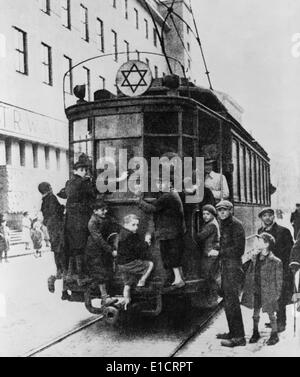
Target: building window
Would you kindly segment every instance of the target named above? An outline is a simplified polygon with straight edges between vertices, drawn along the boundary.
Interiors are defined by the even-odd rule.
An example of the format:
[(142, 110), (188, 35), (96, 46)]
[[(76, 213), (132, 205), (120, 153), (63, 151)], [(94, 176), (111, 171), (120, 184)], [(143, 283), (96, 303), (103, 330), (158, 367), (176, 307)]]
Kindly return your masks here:
[(61, 9), (62, 25), (65, 27), (69, 29), (71, 29), (71, 15), (70, 0), (60, 0), (62, 1), (61, 5), (62, 11)]
[(112, 31), (112, 37), (113, 47), (114, 55), (114, 59), (117, 63), (118, 59), (118, 47), (117, 34), (113, 29)]
[(129, 42), (125, 40), (124, 39), (126, 53), (127, 59), (127, 61), (130, 60), (130, 49)]
[(190, 71), (191, 67), (191, 61), (192, 60), (188, 59), (188, 68)]
[(72, 59), (64, 55), (64, 75), (67, 71), (68, 73), (65, 78), (65, 93), (72, 94), (73, 94), (73, 77), (71, 69), (72, 69)]
[(38, 168), (38, 146), (37, 144), (33, 144), (32, 146), (33, 158), (33, 166), (34, 168)]
[(153, 30), (153, 42), (155, 47), (157, 47), (157, 32), (155, 28)]
[(20, 161), (20, 166), (25, 167), (26, 162), (25, 159), (25, 153), (26, 147), (25, 142), (21, 141), (20, 143), (19, 141), (19, 145)]
[(43, 76), (43, 82), (48, 85), (52, 86), (53, 85), (52, 72), (52, 48), (44, 43), (41, 44), (42, 48), (42, 56)]
[(50, 148), (47, 146), (44, 147), (45, 161), (45, 167), (46, 169), (50, 169)]
[(97, 37), (98, 49), (102, 52), (104, 52), (104, 25), (102, 20), (98, 18), (97, 19)]
[(112, 0), (112, 4), (114, 8), (117, 8), (117, 0)]
[(128, 0), (124, 0), (125, 2), (124, 6), (125, 8), (125, 19), (128, 19)]
[(137, 49), (136, 51), (137, 56), (137, 60), (140, 60), (140, 53)]
[(23, 74), (28, 75), (28, 56), (27, 37), (27, 33), (22, 30), (15, 27), (14, 26), (15, 31), (16, 43), (16, 71)]
[(136, 29), (139, 29), (139, 16), (138, 11), (135, 7), (134, 9), (135, 15), (135, 23)]
[(187, 24), (187, 34), (191, 33), (190, 32), (190, 28)]
[(50, 0), (40, 0), (40, 7), (43, 12), (49, 15), (50, 15), (50, 10), (51, 12), (50, 5)]
[(101, 75), (99, 76), (100, 82), (100, 89), (105, 89), (106, 85), (106, 79), (102, 76)]
[(150, 67), (150, 62), (148, 58), (145, 59), (147, 65)]
[(88, 101), (90, 101), (91, 97), (91, 91), (90, 74), (90, 70), (88, 68), (84, 67), (83, 67), (85, 83), (87, 91)]
[(80, 12), (81, 12), (80, 14), (81, 32), (81, 38), (84, 40), (88, 42), (89, 41), (89, 37), (88, 18), (88, 9), (82, 4), (79, 6), (81, 7)]
[(149, 37), (149, 29), (148, 20), (146, 19), (144, 19), (145, 25), (145, 38), (148, 39)]
[(56, 164), (57, 170), (60, 170), (61, 166), (60, 155), (60, 149), (56, 149)]
[(155, 78), (158, 78), (158, 67), (156, 66), (154, 66), (155, 76)]
[(187, 42), (187, 49), (189, 53), (190, 51), (190, 43)]
[(5, 149), (6, 161), (6, 165), (11, 165), (12, 163), (12, 143), (10, 139), (6, 139), (5, 142)]

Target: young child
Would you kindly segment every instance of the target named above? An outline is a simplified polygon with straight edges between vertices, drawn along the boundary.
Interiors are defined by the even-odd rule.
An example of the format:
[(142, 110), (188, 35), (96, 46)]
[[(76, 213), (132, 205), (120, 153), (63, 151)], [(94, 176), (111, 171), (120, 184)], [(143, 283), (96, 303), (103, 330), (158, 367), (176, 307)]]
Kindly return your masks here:
[(34, 256), (37, 258), (42, 256), (42, 252), (41, 252), (43, 244), (43, 233), (41, 230), (41, 224), (39, 221), (35, 221), (33, 224), (31, 232), (31, 237), (33, 245), (35, 252)]
[(178, 193), (174, 190), (172, 180), (169, 182), (162, 179), (157, 179), (157, 187), (160, 192), (160, 197), (151, 203), (147, 203), (141, 197), (140, 202), (140, 208), (147, 213), (155, 213), (155, 222), (156, 236), (160, 243), (160, 250), (164, 268), (167, 270), (173, 270), (174, 276), (174, 280), (171, 285), (175, 288), (182, 288), (185, 284), (183, 277), (182, 269), (183, 237), (186, 230), (184, 218), (183, 204)]
[(90, 233), (85, 251), (86, 261), (88, 271), (91, 278), (99, 287), (101, 295), (101, 304), (108, 307), (114, 300), (107, 294), (107, 285), (112, 278), (113, 274), (113, 259), (117, 256), (117, 252), (108, 242), (109, 236), (116, 230), (111, 220), (107, 217), (108, 207), (106, 203), (102, 200), (97, 200), (93, 207), (93, 213), (88, 224), (88, 228)]
[(3, 253), (6, 264), (8, 262), (7, 255), (8, 252), (10, 247), (10, 233), (9, 229), (6, 225), (6, 220), (5, 215), (1, 214), (0, 215), (0, 263), (2, 263), (3, 257)]
[(258, 329), (260, 310), (268, 314), (271, 324), (272, 331), (269, 340), (267, 341), (267, 345), (275, 345), (279, 340), (277, 332), (277, 326), (276, 311), (278, 311), (278, 300), (281, 293), (283, 277), (283, 269), (281, 260), (274, 256), (272, 252), (275, 247), (275, 241), (274, 237), (267, 233), (261, 233), (257, 238), (257, 249), (253, 254), (248, 267), (246, 274), (243, 297), (242, 298), (242, 305), (254, 310), (253, 317), (253, 334), (250, 340), (250, 343), (255, 343), (259, 340), (260, 336)]
[(218, 260), (220, 245), (220, 234), (219, 225), (216, 219), (217, 213), (215, 208), (211, 205), (206, 205), (202, 207), (204, 225), (202, 226), (201, 230), (197, 235), (198, 242), (201, 248), (202, 253), (201, 268), (201, 276), (207, 281), (208, 299), (210, 303), (214, 296), (215, 298), (217, 295), (217, 284), (215, 280), (215, 276), (218, 270), (219, 264), (219, 258)]
[(143, 260), (144, 255), (151, 243), (151, 234), (146, 234), (144, 242), (137, 233), (139, 225), (139, 218), (133, 214), (128, 214), (123, 220), (123, 225), (124, 227), (121, 231), (119, 237), (117, 262), (120, 271), (123, 277), (124, 285), (124, 291), (123, 293), (125, 301), (125, 308), (130, 303), (131, 299), (130, 290), (131, 290), (131, 286), (137, 282), (137, 287), (144, 287), (148, 278), (149, 277), (154, 265), (152, 261)]

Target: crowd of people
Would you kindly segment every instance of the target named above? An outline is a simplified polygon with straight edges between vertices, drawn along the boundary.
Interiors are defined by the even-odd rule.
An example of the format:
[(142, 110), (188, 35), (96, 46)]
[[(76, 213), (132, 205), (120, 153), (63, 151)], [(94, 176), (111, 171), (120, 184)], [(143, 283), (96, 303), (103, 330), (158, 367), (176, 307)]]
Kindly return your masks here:
[[(172, 279), (167, 284), (174, 289), (181, 289), (186, 285), (182, 265), (182, 258), (184, 247), (183, 239), (186, 232), (184, 207), (181, 196), (173, 187), (172, 183), (159, 178), (156, 183), (160, 193), (158, 198), (150, 202), (144, 200), (137, 188), (136, 194), (139, 199), (139, 208), (142, 212), (155, 214), (155, 235), (147, 233), (143, 239), (139, 236), (140, 219), (135, 213), (127, 213), (120, 225), (108, 215), (109, 207), (103, 194), (100, 198), (87, 174), (89, 162), (85, 156), (81, 156), (74, 166), (74, 175), (57, 195), (66, 200), (66, 206), (62, 205), (54, 194), (51, 185), (47, 182), (40, 183), (38, 189), (42, 196), (41, 210), (43, 221), (38, 218), (33, 222), (29, 219), (28, 213), (24, 213), (23, 224), (24, 241), (29, 248), (30, 238), (33, 242), (36, 255), (40, 255), (41, 242), (46, 236), (51, 245), (57, 270), (55, 275), (48, 277), (48, 287), (51, 292), (55, 292), (55, 280), (63, 278), (62, 300), (70, 299), (67, 287), (68, 282), (76, 282), (80, 287), (92, 282), (99, 287), (102, 305), (110, 305), (113, 301), (108, 292), (108, 284), (111, 280), (117, 265), (122, 276), (124, 287), (123, 292), (125, 307), (131, 302), (131, 289), (134, 285), (138, 289), (144, 287), (153, 270), (154, 266), (149, 250), (153, 239), (159, 242), (160, 252), (164, 268), (172, 273)], [(241, 305), (253, 309), (253, 333), (249, 343), (256, 343), (260, 337), (258, 328), (261, 310), (268, 314), (270, 322), (266, 325), (271, 328), (271, 336), (266, 344), (273, 345), (279, 341), (278, 333), (285, 331), (287, 318), (286, 307), (290, 302), (295, 288), (294, 275), (300, 268), (300, 233), (297, 227), (300, 211), (292, 215), (291, 221), (295, 228), (296, 242), (293, 246), (293, 237), (288, 229), (276, 223), (274, 209), (264, 208), (259, 214), (262, 224), (256, 235), (256, 247), (252, 250), (249, 261), (243, 264), (242, 259), (245, 252), (245, 233), (243, 225), (233, 214), (233, 206), (231, 202), (222, 198), (220, 191), (227, 187), (227, 183), (219, 182), (225, 177), (212, 172), (210, 162), (205, 166), (210, 182), (205, 188), (211, 192), (205, 196), (212, 199), (202, 205), (203, 224), (196, 237), (199, 247), (202, 251), (201, 274), (206, 283), (210, 298), (213, 302), (219, 295), (223, 297), (229, 332), (216, 335), (223, 346), (230, 347), (242, 346), (246, 344)], [(5, 217), (0, 215), (0, 241), (1, 259), (7, 255), (9, 235)], [(221, 266), (221, 285), (214, 279)], [(191, 187), (185, 194), (192, 194), (195, 188)]]

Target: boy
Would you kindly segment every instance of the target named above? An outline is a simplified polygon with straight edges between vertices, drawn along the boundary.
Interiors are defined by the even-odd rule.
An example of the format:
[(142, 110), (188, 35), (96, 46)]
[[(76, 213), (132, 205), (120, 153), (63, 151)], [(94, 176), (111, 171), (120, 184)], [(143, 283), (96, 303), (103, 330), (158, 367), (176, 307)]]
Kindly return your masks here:
[(9, 240), (9, 236), (10, 234), (9, 229), (6, 225), (6, 220), (5, 215), (1, 214), (0, 215), (0, 263), (2, 263), (3, 255), (4, 254), (5, 261), (6, 263), (8, 262), (7, 255), (8, 250), (9, 252), (10, 245)]
[(157, 238), (160, 242), (160, 250), (164, 268), (167, 270), (173, 270), (174, 275), (174, 279), (172, 286), (176, 288), (182, 288), (185, 284), (183, 277), (181, 260), (183, 252), (183, 238), (186, 230), (184, 218), (184, 214), (182, 202), (178, 193), (173, 188), (173, 182), (168, 182), (158, 178), (157, 183), (157, 187), (160, 192), (160, 197), (150, 204), (146, 202), (141, 198), (140, 201), (140, 208), (147, 213), (153, 213), (156, 215), (155, 222), (156, 234)]
[(93, 207), (93, 213), (89, 222), (88, 227), (90, 234), (88, 238), (85, 254), (86, 258), (87, 268), (92, 279), (99, 287), (101, 295), (101, 304), (108, 307), (114, 300), (110, 298), (107, 292), (107, 283), (112, 279), (113, 273), (113, 258), (117, 257), (117, 252), (107, 241), (109, 237), (114, 231), (114, 224), (107, 218), (108, 206), (103, 200), (97, 200)]
[(283, 275), (283, 269), (281, 260), (275, 256), (272, 252), (275, 248), (275, 240), (273, 236), (267, 233), (263, 233), (257, 236), (257, 249), (253, 254), (246, 272), (246, 276), (242, 301), (242, 305), (254, 309), (253, 318), (253, 322), (254, 326), (253, 333), (249, 343), (255, 343), (259, 340), (260, 336), (258, 329), (260, 309), (264, 312), (268, 313), (271, 324), (272, 331), (269, 340), (267, 341), (267, 345), (275, 345), (279, 340), (277, 332), (277, 324), (276, 313), (278, 310), (278, 300), (281, 294)]
[(123, 293), (125, 301), (125, 308), (130, 303), (131, 299), (130, 293), (131, 285), (135, 283), (138, 277), (137, 287), (144, 287), (148, 278), (149, 277), (154, 265), (152, 261), (143, 260), (144, 255), (151, 243), (151, 235), (146, 233), (145, 241), (142, 241), (137, 233), (139, 225), (139, 218), (133, 214), (129, 214), (124, 218), (123, 223), (124, 227), (120, 233), (118, 247), (118, 253), (117, 262), (119, 267), (119, 271), (122, 273), (124, 282), (124, 289)]

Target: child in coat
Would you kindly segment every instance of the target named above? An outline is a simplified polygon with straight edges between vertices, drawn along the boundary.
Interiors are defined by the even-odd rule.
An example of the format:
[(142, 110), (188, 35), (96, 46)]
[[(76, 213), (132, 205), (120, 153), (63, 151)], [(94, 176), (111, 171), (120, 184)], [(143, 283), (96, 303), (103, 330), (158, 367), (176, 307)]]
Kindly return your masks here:
[(250, 343), (255, 343), (259, 340), (260, 336), (258, 329), (261, 309), (268, 314), (271, 324), (272, 331), (269, 340), (267, 341), (267, 345), (274, 345), (279, 341), (277, 327), (276, 313), (278, 310), (278, 300), (281, 294), (283, 275), (283, 269), (281, 260), (274, 256), (272, 252), (275, 247), (275, 241), (274, 237), (267, 233), (261, 233), (257, 238), (257, 249), (253, 254), (246, 272), (244, 291), (241, 304), (249, 308), (254, 309), (253, 318), (253, 334), (250, 340)]
[(99, 287), (101, 295), (101, 305), (108, 306), (114, 301), (109, 295), (107, 291), (107, 286), (113, 275), (113, 263), (114, 259), (117, 255), (117, 252), (114, 247), (109, 244), (108, 240), (115, 231), (115, 224), (107, 217), (108, 207), (106, 203), (102, 200), (97, 200), (93, 207), (93, 213), (89, 222), (88, 227), (90, 235), (89, 235), (85, 252), (86, 261), (88, 272), (94, 283), (96, 283)]
[(41, 252), (43, 244), (43, 233), (41, 229), (41, 224), (39, 221), (35, 221), (32, 227), (31, 232), (31, 237), (33, 245), (35, 252), (34, 256), (37, 258), (42, 256), (42, 252)]
[(4, 255), (5, 262), (8, 262), (7, 258), (7, 254), (9, 250), (10, 246), (10, 233), (9, 229), (6, 225), (6, 219), (4, 215), (0, 214), (0, 263), (2, 263), (3, 255)]
[(144, 260), (145, 254), (151, 243), (151, 234), (146, 234), (144, 242), (137, 233), (139, 225), (139, 219), (135, 214), (126, 215), (123, 221), (124, 228), (120, 232), (118, 247), (118, 255), (117, 260), (118, 266), (123, 278), (124, 284), (124, 289), (123, 293), (125, 301), (125, 308), (131, 300), (130, 290), (132, 285), (137, 282), (137, 287), (144, 287), (148, 278), (150, 275), (154, 265), (152, 261)]

